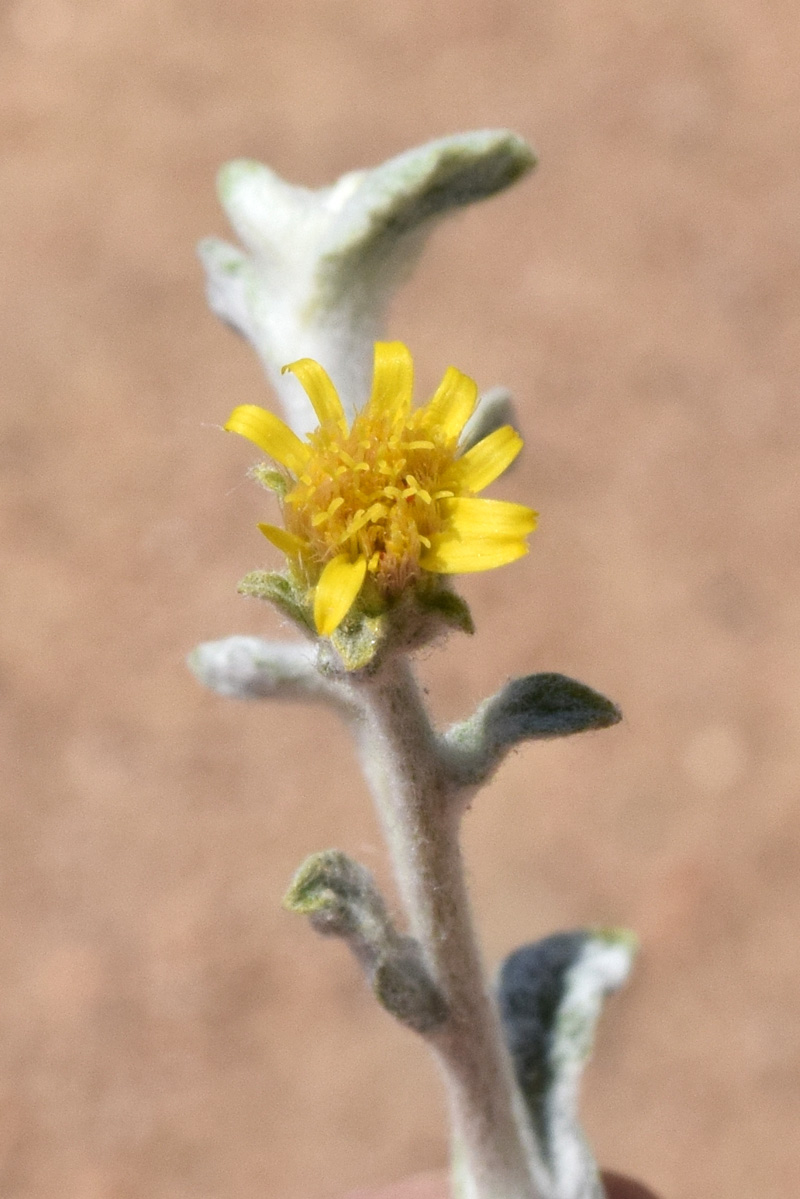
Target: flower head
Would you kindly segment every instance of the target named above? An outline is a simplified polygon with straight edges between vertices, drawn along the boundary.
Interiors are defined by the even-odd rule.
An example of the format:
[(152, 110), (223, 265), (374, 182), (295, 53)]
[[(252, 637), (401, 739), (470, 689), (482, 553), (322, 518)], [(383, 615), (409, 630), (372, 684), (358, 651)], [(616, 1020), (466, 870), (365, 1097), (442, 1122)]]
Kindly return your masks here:
[(333, 634), (366, 588), (388, 602), (429, 574), (444, 575), (485, 570), (509, 563), (527, 552), (526, 536), (536, 527), (536, 513), (523, 505), (475, 497), (507, 468), (521, 449), (522, 439), (508, 424), (460, 454), (459, 437), (477, 402), (477, 386), (472, 379), (450, 366), (432, 399), (420, 409), (412, 409), (413, 363), (409, 350), (401, 342), (377, 342), (371, 396), (349, 427), (337, 391), (324, 369), (312, 359), (302, 359), (283, 368), (296, 376), (313, 405), (319, 424), (303, 441), (272, 413), (254, 405), (237, 406), (225, 426), (257, 444), (281, 469), (256, 471), (279, 496), (284, 527), (260, 524), (262, 533), (287, 556), (292, 576), (313, 598), (314, 624), (323, 637)]

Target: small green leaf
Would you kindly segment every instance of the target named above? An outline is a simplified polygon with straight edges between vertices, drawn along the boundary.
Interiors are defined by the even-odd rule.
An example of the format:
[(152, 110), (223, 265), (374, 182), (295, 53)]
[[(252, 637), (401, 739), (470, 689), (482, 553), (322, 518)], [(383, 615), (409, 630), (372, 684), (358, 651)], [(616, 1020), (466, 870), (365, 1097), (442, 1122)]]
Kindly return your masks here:
[(416, 596), (417, 603), (426, 613), (436, 616), (449, 627), (470, 635), (474, 634), (475, 627), (471, 612), (467, 603), (463, 598), (454, 592), (444, 587), (438, 587), (432, 590), (420, 588)]
[(309, 608), (302, 602), (290, 578), (278, 572), (252, 571), (240, 581), (237, 589), (240, 594), (265, 600), (271, 603), (282, 613), (307, 632), (315, 633), (312, 615)]
[(484, 715), (484, 727), (488, 738), (496, 745), (505, 745), (528, 739), (540, 739), (564, 736), (575, 733), (609, 727), (619, 722), (623, 716), (618, 707), (599, 693), (586, 685), (558, 673), (540, 673), (513, 680), (489, 702)]
[(250, 474), (268, 490), (282, 498), (288, 489), (289, 481), (285, 473), (271, 467), (264, 463), (260, 463), (251, 468)]
[(560, 737), (584, 731), (609, 727), (621, 720), (621, 712), (613, 703), (589, 687), (560, 674), (543, 673), (512, 680), (496, 694), (482, 703), (471, 717), (452, 726), (443, 736), (440, 743), (453, 782), (465, 787), (472, 787), (487, 780), (496, 769), (510, 748), (522, 741)]
[(314, 854), (305, 860), (296, 873), (283, 900), (283, 906), (288, 910), (302, 914), (310, 914), (321, 910), (335, 902), (341, 904), (362, 904), (368, 900), (374, 903), (372, 879), (368, 871), (341, 851), (332, 849)]
[(371, 665), (382, 646), (386, 629), (385, 615), (369, 616), (357, 611), (331, 635), (331, 642), (339, 655), (345, 668), (349, 672), (361, 670)]
[(316, 930), (323, 935), (338, 936), (348, 939), (364, 935), (368, 926), (381, 931), (387, 917), (380, 897), (367, 870), (340, 851), (329, 850), (309, 856), (298, 870), (283, 901), (283, 905), (287, 910), (310, 917)]

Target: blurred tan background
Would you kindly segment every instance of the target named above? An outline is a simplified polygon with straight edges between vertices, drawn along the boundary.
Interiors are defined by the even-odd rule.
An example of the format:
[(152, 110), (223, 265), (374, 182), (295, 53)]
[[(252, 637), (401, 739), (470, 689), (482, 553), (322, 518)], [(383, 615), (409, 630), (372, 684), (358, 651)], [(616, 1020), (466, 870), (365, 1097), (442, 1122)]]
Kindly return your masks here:
[(608, 0), (268, 0), (5, 0), (0, 11), (2, 448), (2, 965), (0, 1017), (0, 1191), (5, 1199), (313, 1199), (444, 1162), (446, 1137), (439, 1083), (421, 1045), (375, 1007), (347, 953), (279, 909), (286, 881), (305, 854), (336, 844), (387, 878), (380, 840), (349, 741), (328, 713), (236, 704), (200, 690), (183, 665), (194, 643), (240, 631), (289, 636), (267, 608), (236, 596), (238, 578), (272, 559), (255, 528), (267, 498), (243, 477), (253, 453), (218, 430), (234, 403), (271, 401), (253, 353), (207, 313), (193, 244), (206, 233), (229, 235), (212, 187), (216, 166), (238, 155), (263, 159), (293, 181), (316, 186), (430, 138), (472, 127), (510, 126), (537, 145), (542, 167), (526, 182), (439, 229), (388, 330), (415, 350), (422, 399), (449, 363), (515, 391), (527, 444), (523, 465), (494, 492), (542, 510), (530, 557), (515, 566), (463, 582), (480, 628), (421, 664), (439, 718), (460, 716), (510, 674), (552, 668), (576, 675), (621, 703), (627, 723), (603, 734), (524, 749), (509, 762), (467, 819), (466, 848), (488, 960), (546, 932), (587, 923), (625, 923), (644, 940), (635, 982), (610, 1004), (586, 1087), (586, 1123), (603, 1163), (642, 1175), (669, 1199), (778, 1199), (794, 1193), (800, 1173), (800, 639), (798, 332), (800, 277), (800, 16), (795, 0)]

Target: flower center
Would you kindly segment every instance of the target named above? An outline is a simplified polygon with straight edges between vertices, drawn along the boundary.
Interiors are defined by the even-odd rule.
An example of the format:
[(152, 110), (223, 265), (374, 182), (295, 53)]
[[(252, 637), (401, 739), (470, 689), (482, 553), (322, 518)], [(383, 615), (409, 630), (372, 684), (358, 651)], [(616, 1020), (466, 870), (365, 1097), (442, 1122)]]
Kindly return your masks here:
[(455, 441), (434, 440), (436, 433), (418, 427), (417, 412), (398, 424), (389, 416), (370, 416), (368, 409), (357, 416), (347, 434), (334, 422), (327, 422), (307, 438), (313, 453), (297, 483), (283, 498), (286, 528), (309, 544), (311, 561), (305, 564), (315, 572), (332, 558), (345, 552), (354, 560), (363, 554), (369, 571), (384, 592), (400, 591), (420, 571), (419, 558), (442, 526), (437, 501), (457, 493), (442, 483), (455, 458)]

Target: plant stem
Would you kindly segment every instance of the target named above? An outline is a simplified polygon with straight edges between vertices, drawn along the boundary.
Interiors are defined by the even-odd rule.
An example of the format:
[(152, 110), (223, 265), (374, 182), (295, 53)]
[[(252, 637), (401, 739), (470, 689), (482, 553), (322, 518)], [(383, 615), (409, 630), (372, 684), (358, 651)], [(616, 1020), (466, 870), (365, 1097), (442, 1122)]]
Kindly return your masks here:
[(463, 1177), (464, 1199), (542, 1199), (536, 1150), (526, 1122), (494, 1006), (488, 992), (473, 927), (458, 838), (461, 810), (458, 788), (446, 772), (425, 707), (407, 659), (400, 654), (354, 684), (360, 696), (364, 714), (357, 731), (364, 768), (376, 800), (412, 933), (421, 945), (430, 970), (448, 1005), (448, 1020), (427, 1037), (444, 1075)]

